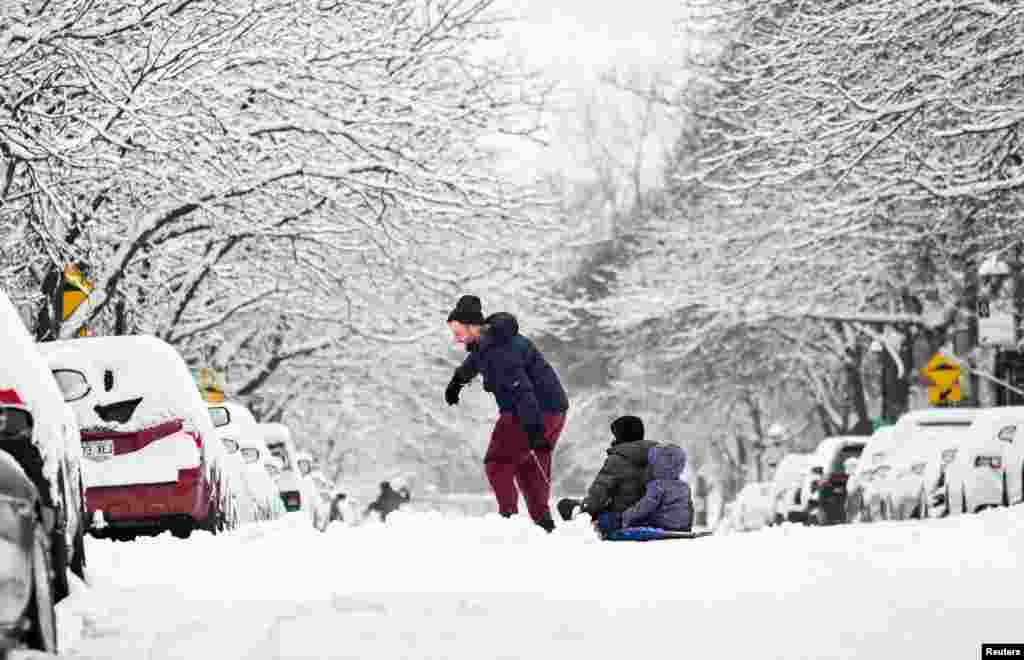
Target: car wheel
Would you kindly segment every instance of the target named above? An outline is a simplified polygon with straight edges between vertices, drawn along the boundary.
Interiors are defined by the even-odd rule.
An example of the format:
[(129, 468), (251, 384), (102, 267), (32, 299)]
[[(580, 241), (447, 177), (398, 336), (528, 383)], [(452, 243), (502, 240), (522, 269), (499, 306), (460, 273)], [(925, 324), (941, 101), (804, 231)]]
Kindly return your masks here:
[(40, 523), (36, 525), (32, 559), (33, 581), (33, 593), (28, 609), (29, 626), (24, 639), (29, 648), (50, 653), (57, 653), (57, 642), (56, 619), (51, 581), (50, 554), (43, 525)]
[[(70, 563), (70, 569), (75, 575), (84, 580), (85, 576), (86, 555), (84, 539), (86, 535), (84, 521), (79, 526), (74, 537), (73, 548), (73, 556)], [(84, 511), (82, 514), (82, 520), (84, 520)]]
[(66, 597), (70, 592), (67, 574), (69, 563), (68, 549), (64, 531), (58, 528), (54, 530), (50, 537), (51, 545), (51, 558), (49, 565), (52, 569), (52, 591), (54, 602), (58, 602)]

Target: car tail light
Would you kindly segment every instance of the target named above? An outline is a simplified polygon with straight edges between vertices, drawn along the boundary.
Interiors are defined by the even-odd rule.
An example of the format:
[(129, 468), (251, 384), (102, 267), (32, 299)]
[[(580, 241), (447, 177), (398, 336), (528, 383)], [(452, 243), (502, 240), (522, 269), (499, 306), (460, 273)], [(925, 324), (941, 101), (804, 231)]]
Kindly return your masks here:
[(287, 491), (289, 492), (280, 493), (284, 502), (286, 510), (291, 511), (296, 511), (300, 509), (301, 505), (301, 500), (299, 492), (295, 491)]
[(201, 467), (194, 467), (196, 468), (179, 469), (177, 483), (175, 491), (179, 494), (184, 494), (193, 488), (199, 480)]
[(982, 455), (975, 458), (975, 467), (982, 467), (986, 466), (997, 470), (1002, 468), (1002, 460), (1001, 456), (986, 456)]
[(926, 462), (915, 463), (915, 464), (911, 466), (911, 470), (914, 474), (919, 475), (923, 474), (926, 467)]
[(948, 464), (955, 460), (957, 453), (957, 449), (947, 449), (942, 451), (942, 460), (944, 464)]
[(8, 388), (6, 389), (0, 389), (0, 404), (19, 405), (25, 405), (25, 401), (21, 397), (18, 391), (12, 388)]

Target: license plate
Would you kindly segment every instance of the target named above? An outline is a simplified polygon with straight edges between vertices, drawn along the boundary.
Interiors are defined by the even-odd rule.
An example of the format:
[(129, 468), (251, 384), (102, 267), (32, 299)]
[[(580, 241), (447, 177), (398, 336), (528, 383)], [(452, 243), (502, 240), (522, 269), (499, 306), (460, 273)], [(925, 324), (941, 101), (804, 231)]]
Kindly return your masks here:
[(97, 440), (93, 441), (83, 442), (82, 447), (84, 457), (95, 460), (100, 460), (114, 456), (114, 444), (113, 440)]

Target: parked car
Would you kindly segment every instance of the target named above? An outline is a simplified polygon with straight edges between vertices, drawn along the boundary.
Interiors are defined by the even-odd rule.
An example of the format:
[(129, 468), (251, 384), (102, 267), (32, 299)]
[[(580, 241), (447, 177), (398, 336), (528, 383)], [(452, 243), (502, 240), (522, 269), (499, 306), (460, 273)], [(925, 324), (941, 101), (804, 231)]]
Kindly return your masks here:
[(254, 473), (249, 469), (242, 454), (243, 436), (249, 436), (253, 445), (258, 446), (259, 442), (255, 419), (249, 410), (242, 405), (232, 402), (213, 402), (208, 404), (211, 421), (214, 427), (214, 432), (223, 446), (226, 455), (225, 482), (232, 503), (229, 518), (231, 527), (261, 519), (259, 507), (262, 499), (267, 494), (260, 490), (259, 484), (250, 484), (252, 474), (259, 474), (265, 484), (267, 476), (264, 470)]
[(314, 467), (309, 476), (313, 483), (317, 496), (317, 501), (315, 525), (319, 530), (324, 530), (331, 521), (331, 510), (333, 501), (334, 493), (336, 489), (333, 483), (329, 481), (320, 468)]
[(846, 500), (846, 485), (849, 475), (846, 471), (847, 459), (859, 457), (870, 436), (831, 436), (823, 439), (809, 459), (807, 475), (804, 482), (803, 491), (808, 523), (823, 525), (845, 522)]
[[(1014, 424), (1014, 429), (1000, 429), (1000, 440), (1005, 443), (1004, 448), (1004, 471), (1006, 475), (1006, 497), (1009, 504), (1016, 504), (1024, 502), (1024, 424)], [(1008, 407), (1008, 409), (1020, 409), (1017, 407)]]
[(802, 487), (805, 475), (808, 469), (809, 454), (798, 454), (792, 453), (784, 455), (775, 471), (771, 485), (773, 512), (773, 524), (780, 524), (785, 521), (792, 522), (806, 522), (806, 508), (802, 498)]
[(305, 512), (313, 523), (317, 498), (314, 487), (308, 476), (301, 473), (297, 462), (298, 454), (289, 429), (281, 423), (259, 423), (258, 427), (263, 436), (263, 441), (268, 450), (281, 461), (280, 472), (275, 480), (286, 510), (290, 512), (299, 511)]
[(774, 511), (772, 495), (773, 491), (771, 482), (758, 482), (745, 485), (736, 498), (732, 514), (735, 520), (734, 529), (745, 531), (755, 531), (767, 526), (773, 522)]
[(893, 432), (899, 439), (899, 448), (894, 452), (889, 463), (893, 469), (888, 478), (880, 485), (879, 497), (885, 500), (885, 518), (899, 520), (940, 515), (945, 512), (945, 504), (937, 501), (935, 496), (941, 492), (946, 467), (956, 456), (958, 447), (978, 413), (978, 408), (929, 408), (907, 412), (895, 423)]
[(862, 521), (866, 522), (872, 519), (868, 504), (869, 498), (866, 493), (879, 467), (883, 465), (893, 450), (899, 447), (899, 439), (893, 432), (895, 426), (885, 426), (878, 429), (869, 437), (861, 453), (855, 469), (849, 477), (846, 487), (846, 522)]
[(276, 483), (276, 478), (280, 473), (280, 460), (272, 455), (263, 442), (261, 433), (257, 428), (254, 420), (252, 432), (242, 433), (239, 438), (241, 456), (246, 466), (246, 481), (251, 497), (255, 500), (257, 520), (274, 520), (284, 515), (286, 511)]
[(0, 451), (0, 584), (4, 584), (0, 592), (0, 657), (7, 657), (7, 652), (14, 649), (31, 649), (53, 653), (57, 652), (57, 630), (51, 576), (51, 563), (50, 536), (42, 515), (42, 499), (34, 483), (12, 456)]
[(52, 355), (59, 352), (63, 367), (76, 373), (87, 389), (86, 395), (72, 402), (81, 432), (87, 506), (90, 516), (100, 511), (107, 524), (90, 530), (94, 536), (130, 539), (141, 533), (157, 533), (168, 529), (177, 537), (188, 537), (195, 528), (215, 532), (225, 527), (230, 503), (224, 482), (225, 450), (215, 437), (208, 410), (182, 357), (168, 343), (151, 336), (86, 337), (43, 344)]
[(1019, 493), (1021, 487), (1022, 467), (1020, 463), (1022, 452), (1015, 446), (1024, 433), (1018, 439), (1018, 429), (1024, 430), (1024, 406), (1006, 406), (980, 409), (966, 435), (960, 443), (955, 459), (947, 466), (941, 500), (947, 503), (949, 514), (976, 512), (984, 508), (1009, 504), (1011, 487)]
[[(32, 481), (39, 493), (46, 528), (49, 533), (54, 597), (61, 601), (68, 593), (68, 570), (83, 578), (86, 558), (84, 538), (88, 524), (86, 514), (85, 492), (79, 431), (75, 415), (60, 387), (72, 375), (60, 369), (53, 371), (39, 348), (47, 345), (35, 343), (7, 295), (0, 290), (0, 345), (4, 346), (0, 372), (0, 447), (14, 458)], [(82, 390), (69, 385), (67, 397), (83, 396)]]
[(867, 519), (872, 521), (881, 520), (888, 520), (894, 517), (891, 512), (892, 503), (889, 495), (892, 489), (892, 484), (895, 474), (890, 458), (882, 464), (876, 467), (871, 471), (870, 476), (862, 481), (862, 499), (867, 512)]

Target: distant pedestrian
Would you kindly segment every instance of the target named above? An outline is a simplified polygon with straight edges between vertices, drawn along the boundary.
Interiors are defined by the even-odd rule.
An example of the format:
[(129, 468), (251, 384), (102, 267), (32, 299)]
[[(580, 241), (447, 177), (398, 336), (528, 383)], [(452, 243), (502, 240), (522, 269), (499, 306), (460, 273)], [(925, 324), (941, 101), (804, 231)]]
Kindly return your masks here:
[(364, 515), (369, 515), (371, 511), (376, 511), (380, 517), (381, 522), (385, 522), (388, 515), (399, 508), (403, 504), (409, 502), (411, 498), (408, 488), (402, 487), (398, 491), (394, 490), (388, 481), (383, 481), (380, 485), (380, 492), (377, 499), (368, 506)]
[(445, 400), (450, 406), (458, 403), (460, 390), (478, 374), (482, 376), (484, 390), (493, 394), (499, 412), (484, 459), (486, 475), (497, 501), (499, 513), (507, 517), (518, 513), (519, 490), (521, 488), (531, 519), (550, 533), (555, 527), (549, 508), (552, 454), (564, 427), (569, 401), (556, 372), (533, 343), (520, 333), (517, 318), (502, 311), (484, 319), (480, 298), (470, 295), (463, 295), (447, 319), (456, 342), (464, 344), (469, 354), (455, 372), (445, 391)]
[(332, 499), (330, 507), (330, 512), (329, 521), (332, 522), (336, 521), (343, 522), (345, 521), (344, 512), (345, 503), (347, 499), (347, 495), (342, 492), (337, 492)]

